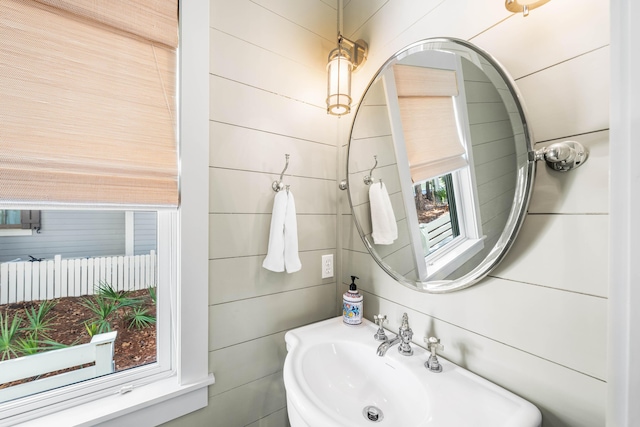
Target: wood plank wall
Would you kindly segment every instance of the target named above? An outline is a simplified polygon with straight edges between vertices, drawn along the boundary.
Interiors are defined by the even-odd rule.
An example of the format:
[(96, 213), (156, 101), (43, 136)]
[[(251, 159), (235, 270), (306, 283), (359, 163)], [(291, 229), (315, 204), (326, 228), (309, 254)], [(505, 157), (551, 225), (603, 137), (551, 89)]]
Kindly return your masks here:
[[(578, 140), (590, 149), (590, 159), (579, 169), (568, 174), (553, 173), (540, 163), (528, 216), (515, 245), (501, 266), (479, 285), (450, 295), (421, 294), (402, 286), (385, 274), (354, 238), (351, 217), (345, 194), (340, 194), (342, 273), (341, 291), (345, 289), (350, 274), (358, 274), (364, 295), (365, 316), (371, 320), (374, 313), (383, 312), (391, 318), (389, 329), (398, 328), (402, 312), (408, 312), (416, 343), (422, 344), (422, 336), (435, 335), (443, 340), (445, 357), (530, 400), (542, 410), (545, 427), (597, 427), (605, 424), (608, 267), (608, 201), (609, 1), (554, 0), (526, 17), (508, 14), (500, 0), (439, 0), (417, 1), (374, 0), (345, 0), (345, 35), (352, 39), (364, 38), (370, 45), (369, 60), (354, 76), (353, 96), (358, 98), (379, 66), (391, 55), (413, 41), (436, 36), (449, 36), (469, 40), (494, 55), (512, 73), (525, 101), (537, 148), (564, 139)], [(350, 122), (340, 121), (341, 165), (345, 163)]]
[[(336, 38), (336, 1), (234, 0), (211, 0), (210, 35), (210, 229), (209, 261), (210, 281), (209, 366), (217, 381), (210, 389), (208, 407), (168, 424), (179, 426), (283, 426), (288, 424), (282, 370), (286, 352), (284, 335), (287, 330), (336, 315), (336, 278), (321, 279), (321, 255), (333, 254), (336, 265), (337, 227), (337, 118), (326, 114), (326, 62)], [(274, 192), (270, 187), (285, 167), (285, 154), (290, 154), (290, 164), (284, 178), (295, 198), (302, 271), (293, 274), (269, 272), (261, 267), (267, 248)]]

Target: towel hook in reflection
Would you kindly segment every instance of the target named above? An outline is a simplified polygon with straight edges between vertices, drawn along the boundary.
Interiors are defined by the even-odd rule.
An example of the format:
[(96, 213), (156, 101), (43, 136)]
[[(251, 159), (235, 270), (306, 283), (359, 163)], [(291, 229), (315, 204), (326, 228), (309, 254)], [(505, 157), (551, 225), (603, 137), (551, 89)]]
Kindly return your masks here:
[(372, 156), (374, 157), (375, 163), (373, 167), (370, 171), (369, 175), (365, 176), (364, 178), (364, 182), (366, 185), (370, 185), (374, 182), (373, 179), (372, 175), (373, 171), (377, 166), (378, 162), (377, 159), (377, 155)]
[[(289, 159), (290, 155), (289, 154), (285, 154), (286, 163), (284, 168), (281, 174), (280, 175), (280, 179), (272, 183), (272, 189), (276, 192), (277, 192), (285, 188), (285, 184), (283, 182), (283, 178), (284, 174), (288, 167), (289, 163)], [(287, 191), (289, 186), (287, 184)]]

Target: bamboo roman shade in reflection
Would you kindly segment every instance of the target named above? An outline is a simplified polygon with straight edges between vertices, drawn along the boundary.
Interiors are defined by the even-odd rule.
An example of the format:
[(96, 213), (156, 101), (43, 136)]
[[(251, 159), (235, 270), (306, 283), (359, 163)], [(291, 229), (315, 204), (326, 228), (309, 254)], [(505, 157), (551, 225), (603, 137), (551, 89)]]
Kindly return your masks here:
[(177, 25), (177, 0), (37, 0), (0, 0), (0, 203), (138, 206), (178, 206), (178, 177), (175, 109)]
[(410, 167), (410, 172), (413, 182), (419, 182), (451, 172), (467, 165), (464, 148), (459, 138), (453, 100), (453, 96), (458, 95), (457, 80), (455, 71), (402, 65), (394, 65), (394, 74), (403, 131)]

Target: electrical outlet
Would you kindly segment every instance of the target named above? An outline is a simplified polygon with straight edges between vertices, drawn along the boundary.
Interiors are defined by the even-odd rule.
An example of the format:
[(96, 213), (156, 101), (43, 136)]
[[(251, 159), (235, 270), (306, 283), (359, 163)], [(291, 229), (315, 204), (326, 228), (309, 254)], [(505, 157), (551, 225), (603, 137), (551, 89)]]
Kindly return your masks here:
[(334, 276), (333, 265), (333, 254), (329, 254), (327, 255), (323, 255), (322, 258), (322, 278), (330, 278)]

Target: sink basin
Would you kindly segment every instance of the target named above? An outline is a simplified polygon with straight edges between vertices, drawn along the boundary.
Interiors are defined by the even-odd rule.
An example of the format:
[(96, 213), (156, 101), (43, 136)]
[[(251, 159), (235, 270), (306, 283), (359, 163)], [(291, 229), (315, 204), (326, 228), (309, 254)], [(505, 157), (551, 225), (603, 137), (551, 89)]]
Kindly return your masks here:
[(431, 427), (540, 427), (542, 415), (534, 405), (504, 389), (440, 357), (443, 373), (431, 373), (423, 365), (429, 355), (423, 348), (413, 345), (414, 353), (411, 357), (398, 354), (397, 345), (389, 349), (384, 357), (376, 356), (376, 349), (380, 343), (372, 338), (378, 327), (366, 320), (356, 326), (343, 324), (342, 316), (289, 331), (285, 336), (288, 352), (284, 366), (284, 380), (287, 397), (289, 419), (292, 427), (342, 427), (346, 426)]

